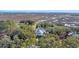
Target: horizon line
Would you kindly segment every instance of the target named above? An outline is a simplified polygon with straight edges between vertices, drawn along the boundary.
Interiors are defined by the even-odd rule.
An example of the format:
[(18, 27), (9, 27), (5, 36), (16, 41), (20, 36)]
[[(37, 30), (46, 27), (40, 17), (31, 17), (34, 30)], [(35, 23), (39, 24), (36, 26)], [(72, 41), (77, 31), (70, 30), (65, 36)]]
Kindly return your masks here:
[(0, 13), (10, 13), (8, 12), (13, 13), (35, 13), (33, 12), (38, 13), (79, 13), (79, 10), (0, 10)]

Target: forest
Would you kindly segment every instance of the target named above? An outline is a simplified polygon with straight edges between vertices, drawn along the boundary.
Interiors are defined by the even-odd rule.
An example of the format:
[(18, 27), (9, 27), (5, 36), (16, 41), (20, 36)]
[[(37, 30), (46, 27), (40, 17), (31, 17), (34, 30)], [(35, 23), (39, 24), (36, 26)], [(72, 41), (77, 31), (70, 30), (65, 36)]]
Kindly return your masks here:
[(79, 46), (79, 28), (76, 28), (66, 27), (62, 24), (59, 24), (47, 22), (42, 22), (36, 23), (38, 22), (30, 20), (24, 21), (18, 21), (20, 22), (13, 20), (8, 20), (6, 21), (0, 21), (0, 48), (78, 48)]

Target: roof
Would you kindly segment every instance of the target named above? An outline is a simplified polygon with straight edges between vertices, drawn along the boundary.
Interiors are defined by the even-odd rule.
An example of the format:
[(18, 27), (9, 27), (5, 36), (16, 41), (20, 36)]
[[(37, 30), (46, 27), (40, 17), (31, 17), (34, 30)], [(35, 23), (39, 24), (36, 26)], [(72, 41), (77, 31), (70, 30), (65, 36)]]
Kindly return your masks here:
[(35, 32), (37, 36), (43, 36), (46, 31), (44, 30), (46, 29), (41, 28), (37, 28)]
[(67, 35), (77, 36), (78, 34), (75, 32), (71, 32)]

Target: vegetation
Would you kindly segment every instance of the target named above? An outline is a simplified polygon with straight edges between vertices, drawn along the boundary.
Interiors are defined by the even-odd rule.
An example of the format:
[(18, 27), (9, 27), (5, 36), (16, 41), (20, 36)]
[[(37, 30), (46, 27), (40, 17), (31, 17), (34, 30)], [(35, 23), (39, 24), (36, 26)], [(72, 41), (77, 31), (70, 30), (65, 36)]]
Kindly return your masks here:
[[(79, 34), (77, 36), (73, 35), (75, 36), (71, 35), (67, 35), (70, 33), (68, 32), (73, 32), (77, 31), (75, 32), (79, 33), (79, 30), (77, 27), (77, 29), (73, 28), (65, 27), (61, 24), (57, 24), (45, 22), (43, 22), (36, 24), (36, 22), (34, 21), (24, 21), (18, 22), (13, 20), (10, 20), (6, 21), (0, 21), (0, 48), (78, 48), (79, 46), (79, 36), (78, 36)], [(35, 29), (36, 29), (39, 28), (44, 28), (46, 31), (47, 32), (43, 35), (45, 36), (37, 37), (35, 33)]]

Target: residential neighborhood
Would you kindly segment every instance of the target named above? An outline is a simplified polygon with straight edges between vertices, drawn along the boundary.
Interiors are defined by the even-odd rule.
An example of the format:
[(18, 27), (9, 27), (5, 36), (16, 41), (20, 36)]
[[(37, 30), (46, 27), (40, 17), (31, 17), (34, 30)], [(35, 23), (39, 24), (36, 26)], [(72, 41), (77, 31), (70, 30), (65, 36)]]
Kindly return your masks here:
[(69, 14), (65, 13), (67, 14), (59, 13), (61, 14), (53, 13), (27, 13), (21, 14), (15, 13), (17, 14), (0, 14), (0, 48), (78, 48), (79, 46), (79, 14)]

